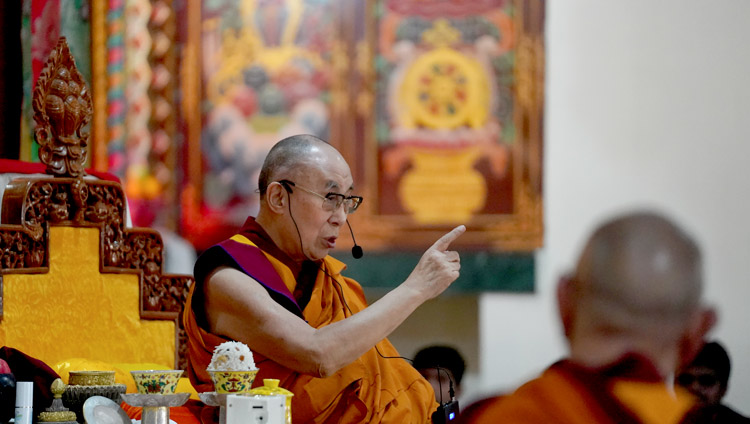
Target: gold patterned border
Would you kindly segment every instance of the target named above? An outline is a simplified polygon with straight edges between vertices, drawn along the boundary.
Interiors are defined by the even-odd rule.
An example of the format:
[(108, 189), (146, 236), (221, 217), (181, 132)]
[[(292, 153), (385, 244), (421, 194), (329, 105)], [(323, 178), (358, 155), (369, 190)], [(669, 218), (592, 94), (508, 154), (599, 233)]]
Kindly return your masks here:
[(108, 1), (93, 1), (91, 5), (91, 54), (93, 111), (92, 130), (92, 138), (91, 142), (93, 157), (92, 165), (95, 170), (103, 172), (108, 170), (107, 148), (107, 112), (108, 108), (107, 99), (107, 26), (106, 18)]
[[(187, 36), (183, 48), (181, 67), (179, 71), (181, 88), (183, 96), (181, 104), (182, 121), (185, 127), (187, 143), (187, 176), (195, 176), (202, 175), (202, 157), (200, 147), (201, 128), (202, 118), (201, 105), (203, 90), (201, 82), (202, 24), (201, 7), (186, 7), (186, 20)], [(192, 189), (196, 194), (201, 192), (200, 181), (194, 177), (189, 179), (193, 185)]]

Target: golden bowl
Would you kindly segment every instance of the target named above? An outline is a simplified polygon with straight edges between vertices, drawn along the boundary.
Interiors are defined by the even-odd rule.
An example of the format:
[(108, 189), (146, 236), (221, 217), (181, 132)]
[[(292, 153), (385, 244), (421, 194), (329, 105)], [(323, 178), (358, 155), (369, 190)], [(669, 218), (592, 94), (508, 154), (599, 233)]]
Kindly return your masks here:
[(233, 393), (249, 393), (258, 370), (257, 369), (249, 371), (216, 371), (208, 370), (209, 373), (213, 381), (216, 393), (224, 394)]
[(178, 382), (183, 373), (183, 370), (140, 370), (136, 371), (131, 371), (137, 390), (138, 394), (161, 394), (163, 395), (174, 394)]
[(87, 386), (98, 386), (115, 385), (115, 371), (70, 371), (69, 373), (68, 384), (72, 385)]

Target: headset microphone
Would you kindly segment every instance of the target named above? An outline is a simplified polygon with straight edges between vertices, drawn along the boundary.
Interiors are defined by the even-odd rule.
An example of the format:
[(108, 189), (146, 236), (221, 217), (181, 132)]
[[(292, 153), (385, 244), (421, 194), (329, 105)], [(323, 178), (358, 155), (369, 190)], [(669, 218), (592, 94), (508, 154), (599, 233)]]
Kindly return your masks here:
[(346, 220), (348, 226), (351, 234), (354, 245), (352, 248), (352, 256), (356, 259), (360, 259), (363, 255), (363, 249), (358, 245), (357, 244), (353, 234), (353, 232), (348, 220)]

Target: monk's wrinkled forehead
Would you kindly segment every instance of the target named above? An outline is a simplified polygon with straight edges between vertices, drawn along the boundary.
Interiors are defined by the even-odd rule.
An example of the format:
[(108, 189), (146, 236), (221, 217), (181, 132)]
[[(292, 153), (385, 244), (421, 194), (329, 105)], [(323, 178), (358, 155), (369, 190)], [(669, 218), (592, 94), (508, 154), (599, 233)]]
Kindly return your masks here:
[(330, 145), (317, 146), (317, 145), (312, 147), (309, 153), (306, 157), (300, 159), (299, 166), (294, 169), (295, 178), (308, 184), (314, 185), (318, 188), (339, 192), (343, 192), (351, 189), (353, 183), (351, 173), (349, 166), (341, 154)]
[(294, 181), (300, 179), (299, 184), (304, 184), (303, 180), (310, 178), (317, 174), (325, 173), (325, 183), (334, 186), (341, 186), (343, 191), (351, 185), (351, 173), (348, 165), (339, 152), (332, 146), (326, 142), (312, 135), (306, 134), (301, 134), (286, 138), (278, 142), (269, 152), (261, 169), (258, 182), (259, 193), (263, 194), (270, 183), (284, 179), (290, 179)]

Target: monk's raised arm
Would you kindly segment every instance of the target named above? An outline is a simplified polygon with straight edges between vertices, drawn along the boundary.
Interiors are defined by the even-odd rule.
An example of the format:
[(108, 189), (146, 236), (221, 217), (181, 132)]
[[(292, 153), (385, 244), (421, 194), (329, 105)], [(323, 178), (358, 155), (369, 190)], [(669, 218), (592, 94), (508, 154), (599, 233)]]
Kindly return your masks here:
[(245, 343), (253, 350), (292, 370), (302, 373), (323, 377), (329, 376), (358, 358), (387, 336), (411, 314), (422, 303), (442, 293), (459, 276), (460, 262), (457, 252), (447, 250), (451, 242), (465, 231), (465, 226), (459, 226), (444, 236), (426, 251), (407, 280), (376, 302), (350, 317), (318, 329), (312, 327), (274, 301), (260, 284), (240, 271), (226, 267), (218, 268), (205, 281), (206, 314), (212, 332)]

